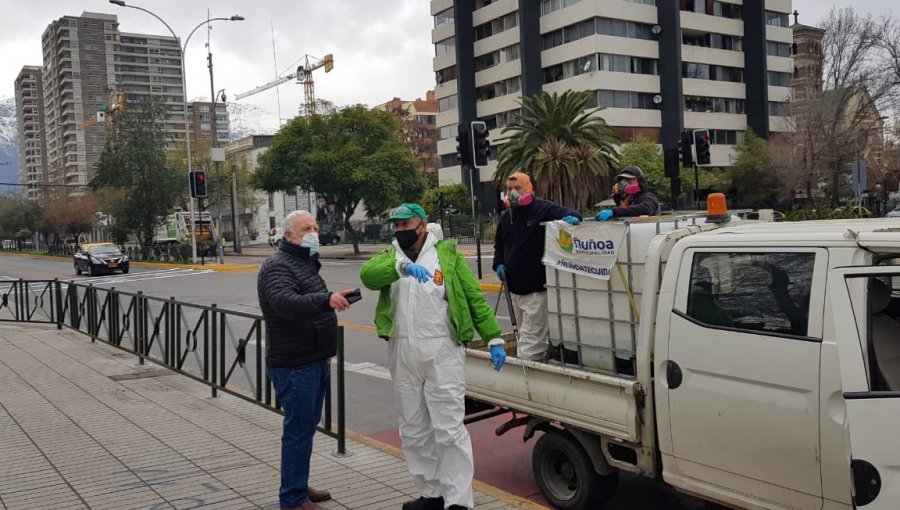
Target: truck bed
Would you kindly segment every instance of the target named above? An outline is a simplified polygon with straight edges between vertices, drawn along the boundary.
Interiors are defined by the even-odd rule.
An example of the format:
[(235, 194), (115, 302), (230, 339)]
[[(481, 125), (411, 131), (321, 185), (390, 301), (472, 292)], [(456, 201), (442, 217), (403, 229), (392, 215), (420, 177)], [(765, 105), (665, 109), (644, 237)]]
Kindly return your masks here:
[[(467, 350), (467, 395), (472, 399), (500, 407), (507, 408), (590, 432), (632, 443), (638, 443), (640, 438), (638, 400), (643, 398), (643, 389), (638, 381), (605, 375), (558, 364), (526, 361), (510, 356), (499, 373), (490, 364), (490, 354), (475, 345)], [(527, 389), (523, 370), (523, 364), (527, 375)]]

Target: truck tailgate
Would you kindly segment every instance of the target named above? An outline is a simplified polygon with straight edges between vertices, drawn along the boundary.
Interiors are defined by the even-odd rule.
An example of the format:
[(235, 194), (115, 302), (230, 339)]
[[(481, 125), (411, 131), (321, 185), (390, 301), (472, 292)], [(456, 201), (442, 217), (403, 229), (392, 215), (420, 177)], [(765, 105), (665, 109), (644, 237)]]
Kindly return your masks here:
[[(563, 366), (522, 360), (510, 357), (500, 372), (496, 372), (491, 366), (489, 353), (474, 349), (467, 349), (467, 395), (473, 399), (557, 422), (576, 428), (633, 443), (638, 443), (640, 438), (638, 399), (644, 394), (638, 381), (614, 377)], [(522, 367), (524, 363), (527, 374), (528, 389)]]

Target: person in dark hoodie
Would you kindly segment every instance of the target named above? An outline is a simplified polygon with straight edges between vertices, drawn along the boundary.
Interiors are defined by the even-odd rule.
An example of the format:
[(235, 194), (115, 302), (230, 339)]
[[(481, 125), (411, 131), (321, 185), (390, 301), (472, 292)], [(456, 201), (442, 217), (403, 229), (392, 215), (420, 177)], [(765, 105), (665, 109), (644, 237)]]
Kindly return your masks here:
[(641, 169), (635, 165), (630, 165), (622, 169), (620, 173), (616, 176), (612, 191), (612, 197), (616, 204), (615, 208), (602, 211), (597, 215), (597, 220), (604, 221), (614, 218), (659, 215), (661, 211), (658, 198), (650, 191), (648, 183)]
[(512, 298), (514, 311), (519, 328), (519, 338), (516, 357), (528, 360), (542, 360), (549, 345), (547, 316), (546, 275), (542, 262), (544, 251), (545, 228), (541, 223), (558, 220), (563, 220), (570, 224), (579, 224), (583, 218), (575, 211), (535, 197), (530, 177), (521, 171), (508, 176), (505, 202), (509, 208), (502, 213), (495, 238), (493, 268), (501, 279), (505, 277), (505, 281)]

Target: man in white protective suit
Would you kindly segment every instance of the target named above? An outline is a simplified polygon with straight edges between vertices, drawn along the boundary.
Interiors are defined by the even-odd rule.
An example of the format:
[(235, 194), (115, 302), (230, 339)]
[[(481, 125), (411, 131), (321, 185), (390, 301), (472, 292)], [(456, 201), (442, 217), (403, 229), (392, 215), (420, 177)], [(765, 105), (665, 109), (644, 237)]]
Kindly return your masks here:
[(376, 255), (362, 266), (360, 276), (366, 288), (380, 291), (376, 312), (375, 323), (379, 336), (389, 341), (390, 368), (398, 404), (400, 437), (409, 469), (421, 494), (419, 498), (402, 504), (403, 510), (461, 510), (474, 507), (472, 484), (474, 470), (471, 440), (463, 422), (465, 411), (465, 344), (472, 340), (476, 329), (482, 339), (489, 340), (492, 366), (499, 371), (506, 358), (500, 327), (465, 259), (453, 242), (442, 240), (439, 225), (428, 225), (426, 212), (417, 204), (405, 203), (392, 210), (389, 219), (394, 225), (396, 238), (391, 247)]

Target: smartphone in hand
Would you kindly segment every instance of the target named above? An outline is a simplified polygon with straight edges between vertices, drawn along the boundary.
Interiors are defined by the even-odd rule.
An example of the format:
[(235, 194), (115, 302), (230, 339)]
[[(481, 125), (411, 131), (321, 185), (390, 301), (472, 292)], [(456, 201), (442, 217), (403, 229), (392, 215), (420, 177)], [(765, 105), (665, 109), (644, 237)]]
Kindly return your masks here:
[(353, 291), (354, 292), (349, 293), (344, 296), (350, 304), (360, 301), (362, 298), (361, 294), (361, 290), (358, 288)]

